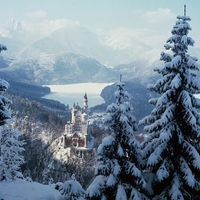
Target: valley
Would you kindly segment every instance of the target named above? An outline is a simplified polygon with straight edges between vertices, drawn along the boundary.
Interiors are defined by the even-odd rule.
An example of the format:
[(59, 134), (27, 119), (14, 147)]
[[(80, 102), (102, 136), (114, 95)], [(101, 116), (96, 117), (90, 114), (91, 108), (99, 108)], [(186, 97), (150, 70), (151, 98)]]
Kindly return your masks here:
[[(110, 198), (123, 199), (128, 195), (132, 199), (140, 199), (142, 191), (151, 197), (157, 193), (163, 195), (158, 187), (154, 189), (154, 184), (161, 182), (164, 189), (166, 182), (171, 184), (177, 183), (192, 190), (199, 184), (199, 163), (198, 145), (194, 142), (198, 141), (199, 121), (199, 115), (195, 108), (200, 108), (199, 96), (200, 86), (194, 78), (200, 79), (199, 66), (196, 62), (200, 56), (200, 50), (198, 46), (191, 49), (186, 46), (193, 45), (194, 41), (186, 35), (190, 28), (186, 21), (191, 20), (184, 14), (178, 21), (172, 31), (172, 35), (180, 28), (182, 34), (173, 36), (167, 42), (171, 44), (165, 45), (167, 32), (162, 34), (159, 30), (152, 33), (147, 29), (119, 28), (111, 30), (90, 29), (76, 21), (62, 20), (55, 26), (43, 27), (49, 31), (32, 30), (34, 26), (28, 28), (24, 21), (19, 21), (11, 18), (4, 27), (0, 27), (0, 42), (8, 48), (3, 48), (0, 57), (0, 79), (9, 83), (2, 81), (1, 94), (2, 117), (9, 121), (9, 130), (19, 130), (19, 139), (22, 143), (21, 156), (26, 160), (19, 166), (20, 172), (14, 178), (20, 190), (25, 181), (38, 189), (47, 184), (53, 191), (50, 196), (46, 195), (51, 190), (44, 186), (46, 198), (64, 200), (56, 190), (64, 193), (68, 185), (65, 181), (79, 182), (81, 187), (89, 190), (88, 195), (93, 199), (93, 195), (102, 194), (102, 199)], [(0, 157), (6, 148), (2, 145), (11, 144), (2, 140), (9, 134), (0, 131), (0, 141), (2, 146), (0, 150)], [(3, 182), (6, 176), (1, 168), (0, 187), (11, 187)], [(197, 174), (198, 180), (189, 179), (189, 175), (193, 178), (192, 172), (188, 171), (189, 167)], [(2, 157), (5, 161), (0, 160), (0, 166), (6, 166), (7, 156)], [(0, 199), (5, 197), (8, 193), (0, 191)], [(162, 53), (169, 49), (173, 50), (171, 54)], [(191, 50), (192, 58), (187, 54), (187, 50)], [(9, 103), (9, 111), (3, 109)], [(155, 173), (156, 180), (149, 176)], [(193, 155), (191, 162), (185, 163)], [(148, 13), (151, 18), (155, 13)], [(194, 137), (189, 137), (188, 131)], [(166, 188), (167, 193), (172, 188)], [(182, 22), (184, 26), (178, 26)], [(193, 94), (198, 98), (193, 98)], [(146, 138), (145, 143), (141, 143)], [(159, 166), (162, 161), (163, 166)], [(153, 180), (152, 185), (148, 185)], [(183, 178), (185, 182), (181, 182)]]

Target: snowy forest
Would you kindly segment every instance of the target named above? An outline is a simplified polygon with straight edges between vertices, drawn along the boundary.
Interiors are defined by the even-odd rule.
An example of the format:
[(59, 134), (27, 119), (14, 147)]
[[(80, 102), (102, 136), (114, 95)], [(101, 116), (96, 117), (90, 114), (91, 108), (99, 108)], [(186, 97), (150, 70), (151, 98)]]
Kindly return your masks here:
[[(104, 137), (96, 149), (95, 165), (92, 180), (88, 185), (82, 185), (81, 180), (77, 176), (77, 174), (71, 173), (69, 179), (63, 182), (58, 182), (48, 179), (46, 186), (49, 189), (44, 188), (44, 182), (39, 186), (41, 189), (40, 193), (46, 191), (48, 195), (41, 196), (39, 200), (162, 200), (195, 200), (200, 199), (200, 117), (199, 109), (200, 107), (200, 100), (194, 96), (200, 93), (200, 83), (197, 77), (200, 66), (197, 62), (197, 58), (189, 55), (189, 48), (193, 46), (194, 40), (188, 35), (191, 30), (189, 22), (191, 19), (185, 14), (182, 16), (178, 16), (169, 38), (164, 45), (166, 51), (161, 53), (160, 59), (163, 64), (162, 68), (155, 68), (158, 78), (155, 84), (149, 84), (148, 89), (156, 94), (155, 97), (150, 98), (149, 102), (153, 107), (150, 113), (142, 119), (137, 119), (135, 115), (129, 100), (130, 96), (126, 89), (126, 85), (123, 80), (122, 75), (115, 85), (115, 91), (113, 95), (116, 100), (107, 107), (105, 117), (103, 122), (107, 129), (108, 134)], [(13, 122), (16, 117), (11, 111), (13, 102), (5, 95), (9, 87), (9, 83), (1, 78), (0, 85), (0, 200), (7, 200), (6, 193), (6, 185), (11, 185), (9, 193), (13, 193), (17, 195), (18, 184), (26, 185), (30, 185), (34, 188), (38, 183), (31, 179), (27, 174), (23, 174), (23, 166), (26, 162), (24, 156), (26, 153), (24, 147), (29, 141), (22, 137), (17, 125)], [(137, 129), (141, 127), (144, 127), (142, 134), (142, 141), (137, 138)], [(0, 46), (0, 52), (7, 50), (5, 43)], [(26, 191), (30, 196), (31, 200), (31, 191)], [(57, 138), (52, 137), (52, 141)], [(38, 161), (31, 160), (33, 163)], [(45, 158), (45, 152), (42, 153)]]

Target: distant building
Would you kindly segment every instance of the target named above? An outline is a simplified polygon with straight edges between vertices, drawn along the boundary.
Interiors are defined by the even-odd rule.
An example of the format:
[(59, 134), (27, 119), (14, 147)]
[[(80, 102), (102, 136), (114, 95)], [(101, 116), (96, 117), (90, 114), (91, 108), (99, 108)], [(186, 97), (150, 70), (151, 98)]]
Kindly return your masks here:
[(88, 100), (86, 92), (83, 98), (83, 105), (82, 109), (78, 104), (75, 104), (75, 102), (71, 110), (71, 121), (68, 121), (65, 126), (65, 130), (64, 134), (61, 138), (61, 145), (65, 148), (69, 147), (82, 148), (87, 148), (88, 146), (89, 130), (88, 111)]

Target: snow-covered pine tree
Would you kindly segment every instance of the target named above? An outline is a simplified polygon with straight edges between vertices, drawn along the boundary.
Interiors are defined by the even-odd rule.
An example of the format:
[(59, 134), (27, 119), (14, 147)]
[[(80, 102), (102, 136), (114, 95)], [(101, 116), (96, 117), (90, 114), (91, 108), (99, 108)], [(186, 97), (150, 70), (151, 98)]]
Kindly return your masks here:
[(83, 189), (81, 185), (76, 179), (74, 173), (71, 178), (71, 180), (69, 180), (65, 181), (61, 186), (60, 184), (59, 190), (63, 197), (62, 199), (65, 200), (84, 200), (85, 198), (84, 199), (85, 194), (85, 190)]
[[(6, 121), (11, 118), (11, 113), (9, 109), (9, 107), (11, 103), (11, 101), (7, 98), (3, 96), (3, 93), (7, 90), (9, 86), (8, 82), (2, 79), (0, 79), (0, 126), (4, 125), (5, 123), (6, 125)], [(0, 52), (4, 50), (7, 50), (6, 46), (5, 46), (1, 44), (0, 45)]]
[(156, 177), (152, 182), (152, 186), (154, 193), (150, 198), (155, 200), (159, 199), (166, 200), (194, 200), (196, 195), (200, 193), (200, 154), (199, 142), (200, 140), (200, 116), (197, 108), (200, 108), (200, 100), (195, 98), (195, 94), (200, 93), (200, 85), (196, 77), (200, 66), (196, 63), (197, 59), (187, 54), (188, 50), (188, 46), (193, 46), (194, 42), (192, 38), (187, 36), (191, 28), (189, 24), (190, 18), (184, 14), (184, 16), (178, 16), (177, 21), (171, 32), (172, 36), (167, 40), (167, 44), (164, 46), (166, 50), (171, 50), (171, 54), (161, 53), (161, 58), (164, 62), (164, 68), (155, 70), (162, 76), (154, 85), (150, 85), (149, 89), (160, 94), (161, 97), (150, 99), (149, 103), (155, 106), (150, 115), (141, 120), (140, 123), (146, 125), (144, 129), (148, 136), (143, 145), (143, 152), (146, 159), (146, 169)]
[[(11, 119), (11, 112), (9, 108), (11, 104), (11, 101), (7, 98), (3, 96), (3, 93), (8, 89), (9, 85), (5, 80), (1, 79), (0, 80), (0, 126), (4, 125), (3, 129), (1, 126), (0, 135), (0, 180), (7, 179), (11, 179), (15, 177), (15, 176), (19, 176), (19, 166), (24, 162), (22, 157), (18, 154), (24, 149), (21, 147), (23, 144), (23, 142), (18, 141), (18, 134), (17, 132), (10, 129), (6, 126), (7, 120)], [(0, 52), (4, 50), (7, 50), (6, 46), (0, 44)]]
[(132, 114), (132, 109), (128, 101), (129, 95), (124, 89), (125, 84), (121, 81), (116, 84), (118, 88), (114, 95), (116, 99), (116, 103), (113, 103), (107, 107), (107, 116), (105, 121), (108, 126), (112, 130), (112, 134), (104, 138), (97, 150), (97, 166), (95, 170), (95, 178), (86, 191), (86, 198), (90, 200), (129, 200), (141, 200), (145, 198), (142, 192), (146, 186), (146, 184), (143, 178), (142, 173), (140, 169), (140, 146), (139, 142), (135, 139), (133, 135), (136, 128), (136, 122), (135, 118)]
[(22, 175), (20, 171), (20, 166), (24, 163), (24, 159), (22, 155), (21, 154), (24, 150), (24, 148), (22, 147), (24, 144), (24, 142), (19, 140), (18, 138), (20, 134), (20, 132), (16, 130), (13, 130), (6, 125), (4, 125), (1, 132), (0, 149), (0, 181), (5, 180), (12, 180), (16, 178), (22, 177)]

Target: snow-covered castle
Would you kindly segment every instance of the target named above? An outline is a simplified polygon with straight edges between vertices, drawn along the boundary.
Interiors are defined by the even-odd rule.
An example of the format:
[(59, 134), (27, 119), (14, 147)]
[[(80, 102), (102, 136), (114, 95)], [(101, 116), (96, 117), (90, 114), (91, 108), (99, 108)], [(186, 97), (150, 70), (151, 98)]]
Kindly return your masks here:
[(75, 104), (75, 102), (71, 110), (71, 121), (68, 121), (65, 126), (65, 131), (62, 137), (61, 138), (61, 145), (65, 148), (69, 147), (73, 147), (80, 148), (78, 147), (87, 148), (88, 146), (89, 130), (88, 111), (88, 100), (86, 92), (83, 98), (83, 105), (82, 109), (78, 104)]

